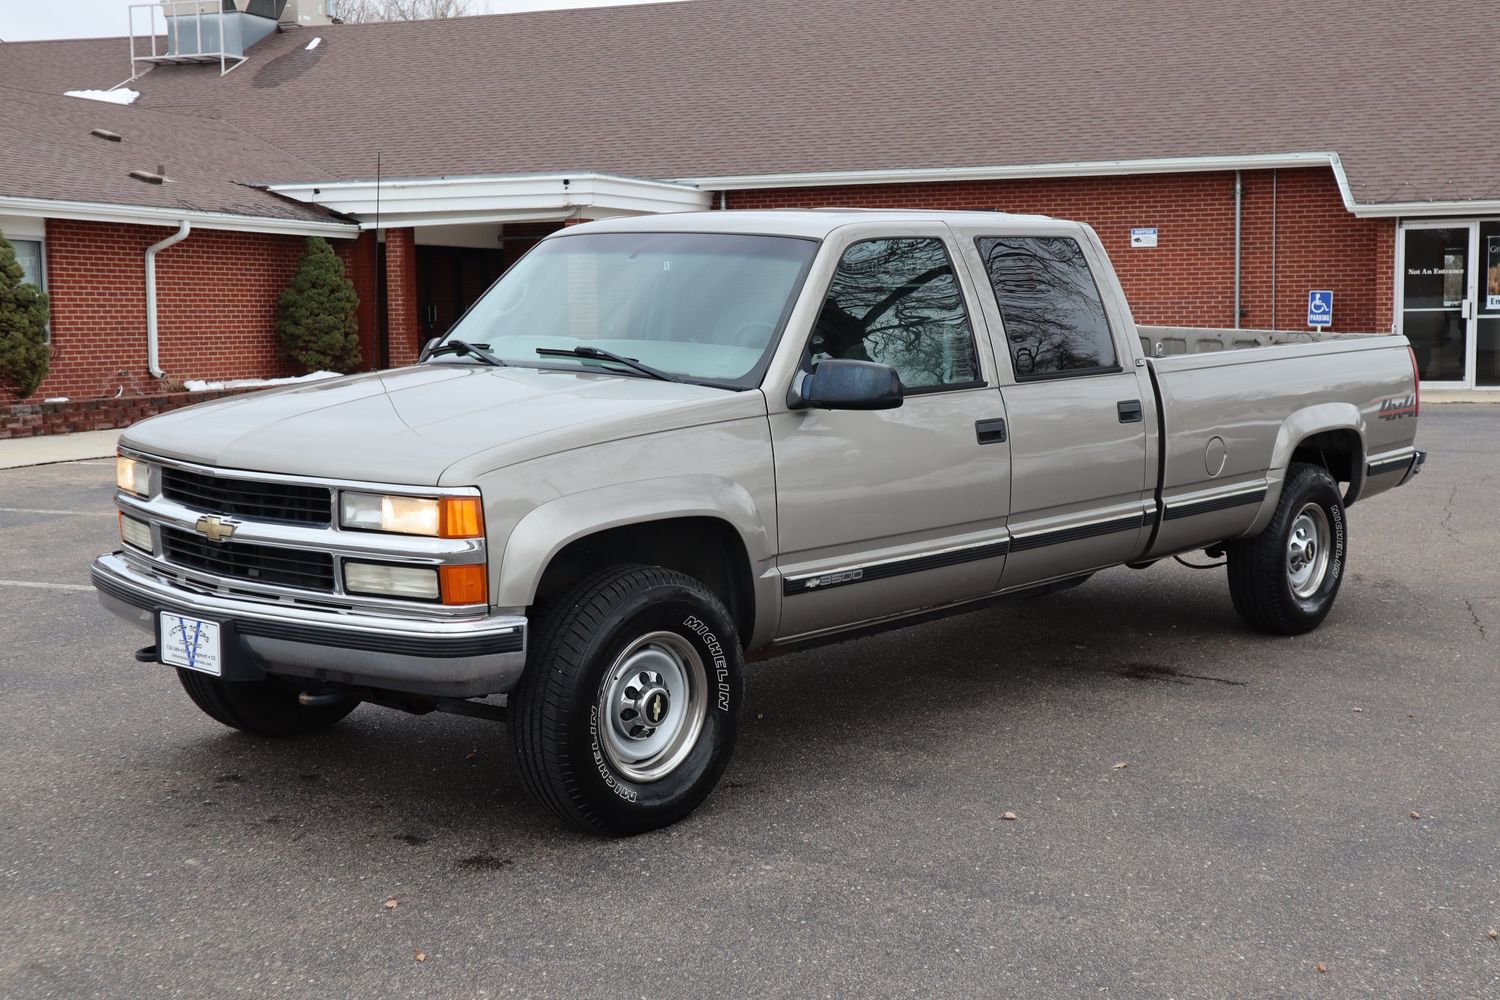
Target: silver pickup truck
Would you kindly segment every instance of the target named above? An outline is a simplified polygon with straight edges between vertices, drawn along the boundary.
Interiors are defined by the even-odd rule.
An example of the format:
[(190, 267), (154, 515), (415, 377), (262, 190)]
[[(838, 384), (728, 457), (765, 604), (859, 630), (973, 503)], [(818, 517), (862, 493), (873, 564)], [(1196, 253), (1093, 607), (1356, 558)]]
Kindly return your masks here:
[(1426, 457), (1413, 445), (1419, 406), (1413, 360), (1404, 337), (1137, 327), (1098, 237), (1082, 223), (993, 213), (813, 211), (685, 214), (579, 225), (546, 239), (506, 273), (418, 365), (199, 405), (140, 423), (122, 435), (117, 477), (122, 549), (98, 558), (91, 573), (104, 605), (153, 636), (136, 658), (173, 666), (190, 699), (216, 721), (263, 737), (305, 733), (335, 724), (361, 703), (506, 718), (526, 787), (561, 817), (604, 834), (640, 832), (687, 816), (714, 787), (733, 750), (745, 661), (1081, 582), (1097, 570), (1200, 550), (1225, 559), (1232, 604), (1252, 628), (1289, 635), (1315, 628), (1331, 610), (1346, 568), (1349, 506), (1406, 482)]

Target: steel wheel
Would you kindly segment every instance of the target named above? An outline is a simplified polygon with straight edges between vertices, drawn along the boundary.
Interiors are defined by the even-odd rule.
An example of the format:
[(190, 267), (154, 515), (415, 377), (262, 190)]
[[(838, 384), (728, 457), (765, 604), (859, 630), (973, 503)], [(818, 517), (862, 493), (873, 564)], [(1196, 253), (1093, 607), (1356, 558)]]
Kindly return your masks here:
[(1288, 582), (1293, 593), (1300, 598), (1307, 598), (1320, 588), (1327, 571), (1331, 546), (1331, 531), (1327, 515), (1322, 506), (1308, 502), (1298, 513), (1288, 537), (1286, 568)]
[(708, 704), (708, 679), (703, 660), (694, 646), (673, 632), (652, 632), (628, 644), (602, 679), (598, 700), (599, 742), (610, 764), (632, 781), (645, 783), (659, 780), (674, 771), (692, 751), (702, 730)]

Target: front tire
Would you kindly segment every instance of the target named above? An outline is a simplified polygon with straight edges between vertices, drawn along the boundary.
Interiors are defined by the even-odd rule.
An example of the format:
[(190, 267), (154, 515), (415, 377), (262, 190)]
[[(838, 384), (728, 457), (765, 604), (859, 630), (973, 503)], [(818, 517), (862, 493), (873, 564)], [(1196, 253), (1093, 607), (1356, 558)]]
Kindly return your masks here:
[(1323, 467), (1299, 463), (1291, 465), (1273, 518), (1262, 533), (1227, 545), (1228, 577), (1233, 604), (1240, 617), (1254, 629), (1273, 634), (1298, 635), (1316, 628), (1330, 612), (1340, 586), (1346, 562), (1347, 517), (1337, 483)]
[(349, 699), (330, 705), (305, 706), (299, 703), (297, 689), (274, 678), (257, 681), (230, 682), (196, 671), (178, 667), (177, 672), (180, 683), (193, 702), (207, 715), (222, 724), (249, 734), (266, 737), (299, 736), (323, 730), (341, 721), (361, 703), (357, 700)]
[(527, 791), (558, 816), (591, 832), (617, 836), (635, 834), (673, 823), (691, 813), (715, 786), (733, 752), (742, 687), (743, 660), (732, 619), (718, 598), (701, 581), (657, 566), (616, 567), (584, 581), (543, 616), (527, 667), (511, 700), (511, 734)]

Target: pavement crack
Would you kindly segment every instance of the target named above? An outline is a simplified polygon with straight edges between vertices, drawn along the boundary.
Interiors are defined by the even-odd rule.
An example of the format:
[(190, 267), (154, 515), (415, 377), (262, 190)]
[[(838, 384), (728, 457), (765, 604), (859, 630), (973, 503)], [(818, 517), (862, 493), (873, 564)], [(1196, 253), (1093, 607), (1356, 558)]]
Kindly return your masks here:
[(1444, 507), (1444, 513), (1440, 525), (1447, 533), (1451, 539), (1458, 540), (1458, 531), (1451, 525), (1459, 484), (1455, 483), (1451, 490)]
[(1464, 602), (1472, 620), (1473, 625), (1483, 640), (1487, 641), (1488, 637), (1487, 627), (1480, 618), (1471, 599), (1465, 598)]

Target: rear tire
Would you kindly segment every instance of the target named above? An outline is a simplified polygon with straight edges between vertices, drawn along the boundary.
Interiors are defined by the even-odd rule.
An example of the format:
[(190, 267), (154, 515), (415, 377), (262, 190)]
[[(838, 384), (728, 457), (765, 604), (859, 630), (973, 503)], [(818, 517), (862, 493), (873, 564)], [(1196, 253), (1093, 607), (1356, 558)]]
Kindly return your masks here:
[(1346, 563), (1347, 517), (1337, 483), (1323, 467), (1299, 463), (1291, 465), (1274, 515), (1264, 531), (1254, 537), (1238, 540), (1226, 546), (1230, 594), (1237, 613), (1251, 627), (1270, 634), (1295, 635), (1315, 629), (1329, 613), (1339, 590)]
[(195, 671), (178, 667), (177, 673), (180, 683), (191, 699), (205, 714), (224, 725), (254, 735), (266, 737), (283, 737), (304, 735), (331, 727), (351, 713), (361, 703), (353, 699), (330, 705), (303, 706), (298, 702), (298, 689), (275, 679), (239, 682), (230, 682)]
[(593, 832), (614, 836), (637, 834), (676, 822), (691, 813), (713, 789), (729, 761), (735, 740), (742, 686), (742, 656), (732, 619), (720, 600), (701, 581), (662, 567), (634, 565), (611, 569), (582, 582), (541, 617), (525, 671), (511, 700), (510, 728), (523, 782), (532, 796), (564, 820)]

